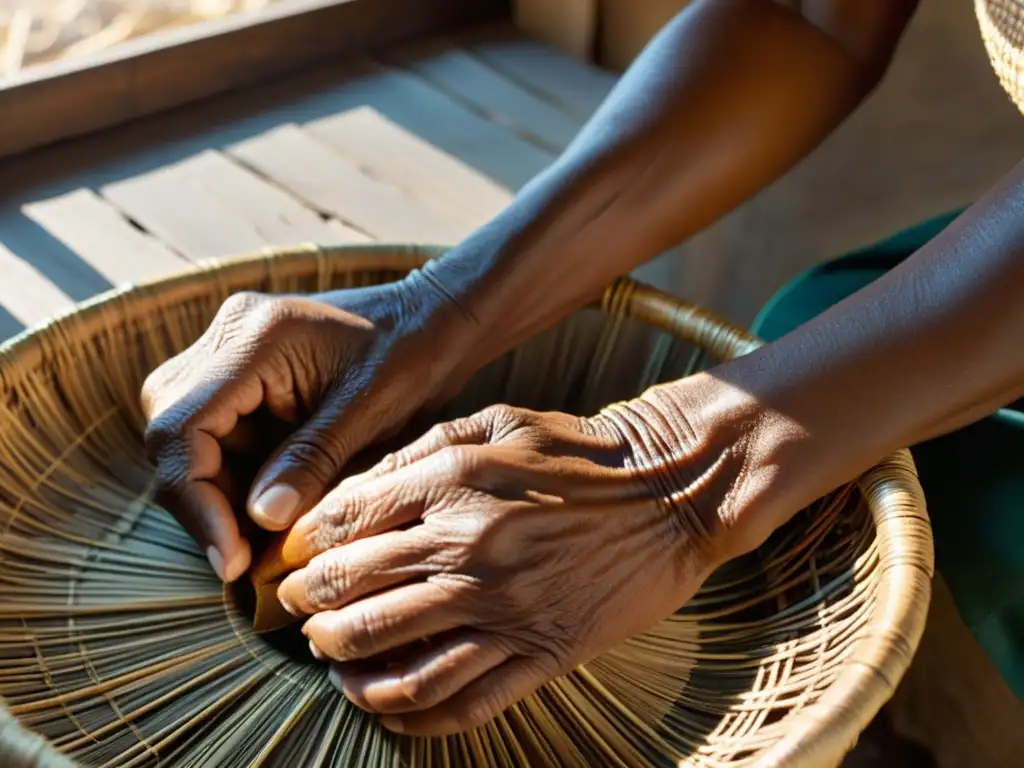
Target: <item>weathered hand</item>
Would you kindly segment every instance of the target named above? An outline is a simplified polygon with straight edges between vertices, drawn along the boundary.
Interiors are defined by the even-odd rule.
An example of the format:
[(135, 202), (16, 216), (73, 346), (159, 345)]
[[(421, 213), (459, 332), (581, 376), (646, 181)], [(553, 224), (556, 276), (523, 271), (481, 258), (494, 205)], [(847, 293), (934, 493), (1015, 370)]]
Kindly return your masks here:
[[(296, 525), (255, 569), (268, 581), (283, 564), (309, 564), (286, 577), (277, 593), (283, 605), (295, 615), (314, 614), (303, 626), (316, 655), (334, 660), (345, 693), (362, 708), (387, 715), (385, 726), (411, 734), (447, 734), (480, 725), (550, 680), (653, 625), (681, 607), (730, 551), (727, 504), (745, 470), (741, 432), (727, 433), (685, 416), (677, 389), (654, 388), (642, 398), (609, 408), (593, 419), (495, 406), (474, 416), (438, 426), (367, 473), (347, 479)], [(700, 387), (691, 387), (690, 405), (701, 398)]]
[[(248, 497), (247, 512), (261, 528), (283, 530), (322, 497), (354, 452), (400, 428), (416, 410), (444, 385), (447, 372), (455, 365), (467, 318), (434, 283), (415, 273), (402, 282), (304, 297), (239, 293), (224, 303), (211, 326), (197, 342), (153, 372), (144, 385), (141, 402), (149, 423), (145, 441), (157, 469), (158, 497), (203, 548), (222, 580), (233, 581), (248, 568), (252, 552), (232, 510)], [(228, 459), (230, 450), (240, 447), (249, 454), (256, 477), (240, 477)], [(279, 428), (268, 440), (268, 423)]]

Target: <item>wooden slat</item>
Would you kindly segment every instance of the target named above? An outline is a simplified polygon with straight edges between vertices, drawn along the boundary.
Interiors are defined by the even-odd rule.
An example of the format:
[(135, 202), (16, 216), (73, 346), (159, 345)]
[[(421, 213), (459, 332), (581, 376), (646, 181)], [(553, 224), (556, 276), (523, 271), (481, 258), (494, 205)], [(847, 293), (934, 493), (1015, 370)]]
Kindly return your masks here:
[(506, 3), (495, 0), (289, 0), (256, 11), (145, 36), (95, 54), (30, 68), (0, 86), (0, 110), (5, 126), (0, 133), (0, 157), (118, 124), (246, 85), (264, 82), (270, 78), (345, 54), (354, 54), (506, 14)]
[(452, 38), (498, 71), (579, 118), (586, 119), (595, 111), (615, 85), (617, 78), (613, 73), (587, 64), (555, 48), (517, 34), (508, 26), (486, 28)]
[(444, 210), (409, 194), (405, 189), (364, 173), (355, 163), (291, 124), (231, 147), (232, 154), (264, 175), (285, 187), (321, 211), (332, 215), (368, 234), (375, 239), (400, 242), (448, 244), (457, 242), (472, 230), (466, 223), (448, 216)]
[(385, 60), (420, 75), (444, 92), (482, 112), (485, 116), (553, 152), (559, 153), (566, 147), (579, 130), (582, 121), (524, 89), (478, 58), (445, 42), (426, 42), (404, 47), (399, 51), (387, 53)]
[(344, 224), (336, 219), (331, 218), (326, 222), (332, 236), (327, 242), (327, 244), (356, 244), (372, 242), (372, 238), (366, 234)]
[(2, 343), (10, 337), (20, 332), (25, 328), (24, 324), (19, 321), (6, 309), (0, 303), (0, 343)]
[(260, 249), (266, 244), (259, 232), (242, 218), (233, 213), (225, 204), (200, 186), (190, 182), (173, 166), (103, 187), (102, 194), (142, 226), (193, 261)]
[(126, 220), (119, 211), (90, 190), (82, 189), (61, 196), (29, 204), (23, 207), (24, 213), (84, 260), (113, 285), (148, 280), (189, 268), (189, 262), (150, 235), (141, 231)]
[(267, 246), (287, 246), (307, 242), (358, 242), (364, 239), (361, 234), (337, 224), (332, 226), (285, 192), (219, 153), (207, 151), (181, 162), (153, 172), (103, 187), (102, 194), (142, 226), (193, 261), (262, 249)]
[[(332, 95), (332, 102), (340, 112), (362, 106), (371, 107), (389, 120), (444, 152), (460, 160), (507, 189), (517, 190), (550, 164), (556, 155), (514, 135), (504, 128), (475, 113), (419, 78), (407, 73), (363, 61), (351, 69), (349, 78)], [(331, 132), (333, 123), (342, 117), (327, 117), (312, 124), (318, 136)]]
[(328, 144), (335, 150), (353, 159), (373, 176), (404, 188), (416, 197), (444, 205), (452, 216), (472, 226), (480, 226), (502, 210), (513, 197), (510, 192), (467, 165), (392, 122), (371, 108), (361, 107), (344, 113), (331, 120), (329, 131), (314, 123), (306, 131)]
[(287, 245), (304, 241), (317, 243), (344, 242), (367, 242), (366, 236), (336, 221), (332, 224), (285, 192), (218, 152), (206, 151), (176, 166), (175, 171), (218, 198), (236, 214), (245, 218), (268, 244)]
[(0, 274), (3, 278), (0, 282), (0, 305), (14, 318), (27, 327), (31, 327), (57, 313), (68, 309), (74, 305), (73, 300), (50, 282), (34, 267), (26, 261), (20, 258), (0, 243)]

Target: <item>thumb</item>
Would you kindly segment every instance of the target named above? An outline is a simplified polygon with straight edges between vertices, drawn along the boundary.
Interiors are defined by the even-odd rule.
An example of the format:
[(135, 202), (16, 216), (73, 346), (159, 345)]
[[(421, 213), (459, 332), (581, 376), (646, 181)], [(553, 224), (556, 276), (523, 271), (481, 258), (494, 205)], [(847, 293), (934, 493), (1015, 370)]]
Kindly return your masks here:
[(311, 419), (294, 432), (264, 464), (253, 483), (248, 502), (248, 513), (255, 523), (265, 530), (278, 531), (289, 527), (296, 519), (314, 506), (326, 493), (351, 456), (374, 435), (365, 435), (351, 414), (355, 410), (325, 402)]

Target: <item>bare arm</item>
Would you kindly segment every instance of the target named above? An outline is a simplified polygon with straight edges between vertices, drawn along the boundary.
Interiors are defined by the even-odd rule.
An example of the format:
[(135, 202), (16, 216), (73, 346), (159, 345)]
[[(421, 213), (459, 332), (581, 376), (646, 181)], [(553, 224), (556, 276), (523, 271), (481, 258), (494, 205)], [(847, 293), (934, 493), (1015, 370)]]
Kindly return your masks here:
[[(752, 417), (764, 451), (748, 490), (771, 510), (751, 530), (753, 544), (798, 508), (860, 473), (888, 453), (961, 428), (1024, 395), (1024, 167), (1023, 163), (931, 242), (891, 272), (788, 335), (750, 355), (706, 374), (710, 391), (724, 403), (747, 405), (719, 415), (727, 420)], [(668, 385), (664, 393), (682, 392), (686, 381)]]
[(696, 0), (667, 25), (641, 54), (582, 132), (555, 164), (526, 187), (503, 213), (430, 269), (477, 320), (493, 357), (593, 299), (608, 281), (653, 258), (716, 220), (791, 168), (821, 142), (876, 85), (916, 4), (915, 0), (806, 0), (793, 8), (768, 0)]

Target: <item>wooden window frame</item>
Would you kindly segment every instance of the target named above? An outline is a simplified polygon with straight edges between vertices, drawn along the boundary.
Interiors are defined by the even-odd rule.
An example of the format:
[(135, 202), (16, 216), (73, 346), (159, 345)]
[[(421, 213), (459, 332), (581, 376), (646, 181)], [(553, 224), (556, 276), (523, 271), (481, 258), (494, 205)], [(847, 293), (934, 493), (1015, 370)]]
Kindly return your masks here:
[(257, 11), (147, 35), (98, 53), (30, 67), (12, 78), (0, 81), (0, 158), (106, 128), (235, 89), (253, 85), (334, 58), (365, 53), (381, 47), (471, 24), (510, 16), (508, 0), (286, 0)]

